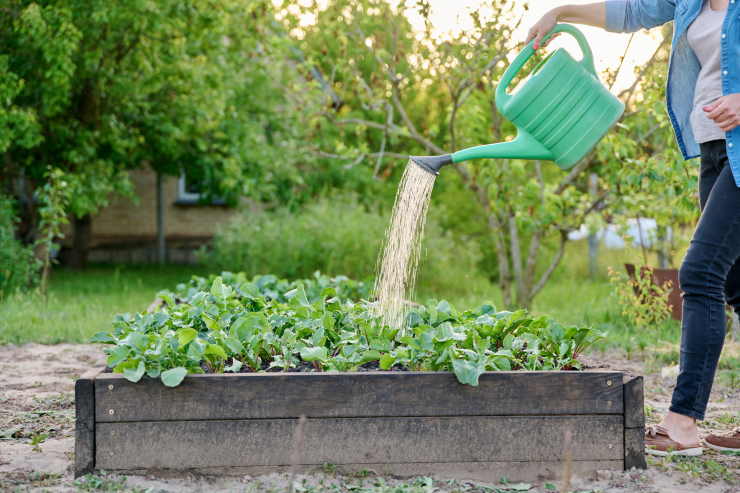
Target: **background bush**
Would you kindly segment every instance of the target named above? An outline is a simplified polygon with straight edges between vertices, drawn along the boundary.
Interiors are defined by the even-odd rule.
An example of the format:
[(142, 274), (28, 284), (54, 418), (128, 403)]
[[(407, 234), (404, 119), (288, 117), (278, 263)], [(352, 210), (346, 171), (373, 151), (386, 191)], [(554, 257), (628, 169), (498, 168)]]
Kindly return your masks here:
[[(244, 211), (217, 233), (210, 249), (199, 252), (199, 259), (212, 269), (242, 271), (250, 275), (269, 273), (289, 279), (308, 278), (316, 271), (331, 275), (342, 275), (361, 280), (370, 280), (375, 274), (377, 260), (389, 221), (389, 213), (363, 206), (352, 196), (340, 196), (317, 200), (296, 211), (285, 208), (262, 212)], [(435, 221), (433, 213), (428, 218), (417, 285), (424, 287), (424, 293), (433, 292), (440, 296), (455, 294), (467, 295), (483, 285), (490, 286), (476, 268), (481, 256), (477, 247), (466, 244), (445, 233)]]
[(37, 276), (39, 265), (33, 254), (32, 248), (24, 245), (15, 237), (14, 227), (17, 220), (14, 209), (14, 202), (7, 197), (0, 195), (0, 299), (14, 292), (20, 288), (27, 288), (33, 285)]

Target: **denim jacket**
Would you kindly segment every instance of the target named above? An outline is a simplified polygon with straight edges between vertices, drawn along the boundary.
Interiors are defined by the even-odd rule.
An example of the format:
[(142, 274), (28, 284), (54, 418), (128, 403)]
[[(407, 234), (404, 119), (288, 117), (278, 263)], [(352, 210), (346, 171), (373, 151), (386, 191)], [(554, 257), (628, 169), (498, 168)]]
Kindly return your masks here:
[[(687, 34), (688, 27), (700, 13), (705, 0), (606, 0), (606, 29), (613, 32), (633, 32), (643, 28), (648, 29), (674, 20), (674, 29), (666, 90), (668, 112), (680, 150), (685, 159), (697, 157), (700, 153), (698, 144), (695, 139), (690, 122), (696, 83), (700, 69), (700, 63), (688, 43)], [(740, 0), (729, 0), (727, 14), (722, 28), (721, 47), (722, 91), (724, 95), (740, 92), (740, 5)], [(740, 188), (740, 126), (726, 133), (727, 150), (731, 168), (736, 183)]]

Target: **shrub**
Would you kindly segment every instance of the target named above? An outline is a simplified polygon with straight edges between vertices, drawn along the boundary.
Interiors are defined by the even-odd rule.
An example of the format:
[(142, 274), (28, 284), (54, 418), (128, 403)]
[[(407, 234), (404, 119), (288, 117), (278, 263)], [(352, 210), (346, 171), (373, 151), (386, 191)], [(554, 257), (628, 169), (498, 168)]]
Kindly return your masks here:
[[(330, 275), (345, 275), (353, 279), (369, 280), (374, 276), (377, 260), (389, 221), (389, 216), (361, 205), (350, 196), (321, 199), (295, 212), (283, 207), (273, 211), (254, 212), (245, 211), (217, 233), (210, 249), (201, 251), (198, 258), (213, 269), (245, 272), (249, 275), (269, 273), (286, 278), (307, 278), (317, 271)], [(436, 222), (433, 212), (429, 214), (423, 247), (423, 257), (420, 263), (419, 284), (428, 292), (442, 292), (446, 295), (468, 293), (474, 279), (483, 279), (478, 272), (477, 263), (480, 256), (477, 246), (463, 245), (448, 234), (444, 234)]]
[(37, 279), (39, 263), (35, 257), (32, 248), (24, 245), (15, 237), (15, 225), (17, 221), (15, 213), (13, 200), (0, 194), (0, 299), (20, 289), (31, 288)]
[(610, 268), (608, 269), (610, 281), (614, 287), (614, 291), (621, 309), (621, 315), (634, 327), (644, 329), (661, 325), (669, 319), (671, 314), (671, 309), (666, 301), (668, 294), (672, 289), (672, 283), (668, 282), (662, 285), (657, 284), (653, 281), (652, 270), (648, 267), (645, 272), (638, 268), (634, 277)]

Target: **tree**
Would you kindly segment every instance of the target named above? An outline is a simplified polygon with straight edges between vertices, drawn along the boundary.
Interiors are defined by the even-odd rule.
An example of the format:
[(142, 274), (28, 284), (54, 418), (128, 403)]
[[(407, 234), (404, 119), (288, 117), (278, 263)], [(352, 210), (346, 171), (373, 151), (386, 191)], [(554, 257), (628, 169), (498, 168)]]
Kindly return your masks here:
[[(661, 268), (675, 266), (676, 241), (675, 234), (678, 228), (695, 223), (699, 215), (698, 199), (695, 192), (698, 188), (697, 168), (683, 159), (675, 139), (665, 107), (665, 77), (672, 34), (671, 25), (662, 29), (663, 40), (649, 63), (637, 69), (635, 86), (626, 91), (627, 112), (620, 125), (598, 149), (597, 164), (594, 168), (599, 173), (601, 190), (609, 190), (603, 210), (614, 222), (625, 224), (628, 219), (645, 217), (655, 219), (657, 227), (655, 236), (650, 239)], [(649, 263), (645, 254), (644, 263)]]
[(283, 87), (293, 85), (298, 75), (285, 56), (289, 47), (277, 33), (283, 27), (274, 22), (271, 1), (164, 0), (156, 2), (141, 0), (120, 3), (97, 0), (54, 0), (42, 3), (26, 0), (7, 0), (0, 9), (0, 151), (4, 155), (0, 179), (5, 192), (17, 197), (21, 206), (22, 234), (28, 244), (41, 237), (38, 192), (48, 183), (50, 167), (64, 174), (70, 198), (65, 211), (76, 218), (84, 218), (106, 204), (112, 193), (131, 193), (125, 171), (148, 166), (160, 173), (176, 175), (186, 171), (206, 185), (211, 193), (232, 199), (245, 194), (264, 201), (293, 201), (294, 192), (307, 182), (299, 169), (300, 111), (286, 100)]
[[(424, 32), (414, 33), (405, 18), (406, 3), (393, 7), (381, 0), (332, 0), (324, 9), (316, 2), (291, 12), (285, 4), (281, 12), (290, 28), (301, 32), (296, 41), (310, 59), (317, 60), (343, 105), (322, 112), (315, 126), (322, 135), (336, 136), (333, 150), (317, 148), (317, 153), (371, 165), (377, 178), (393, 176), (399, 159), (410, 154), (443, 154), (473, 145), (501, 141), (514, 134), (514, 127), (499, 115), (494, 104), (494, 91), (513, 51), (521, 48), (512, 35), (521, 20), (512, 14), (512, 1), (492, 0), (472, 15), (473, 29), (440, 39), (433, 35), (428, 19), (429, 5), (423, 1), (415, 3), (427, 22)], [(565, 174), (552, 166), (515, 160), (478, 161), (455, 167), (458, 182), (454, 183), (448, 170), (439, 183), (447, 191), (460, 184), (475, 204), (463, 206), (473, 230), (484, 247), (491, 245), (496, 258), (491, 264), (507, 305), (529, 307), (562, 260), (570, 232), (579, 227), (587, 216), (608, 206), (611, 190), (601, 185), (599, 194), (589, 194), (588, 171), (594, 170), (608, 173), (602, 184), (618, 179), (614, 172), (606, 170), (615, 159), (606, 155), (616, 144), (606, 143)], [(621, 97), (633, 97), (647, 71), (640, 72), (636, 84)], [(453, 209), (461, 207), (444, 199), (444, 192), (438, 201)], [(633, 120), (639, 114), (629, 111), (624, 118)], [(301, 20), (313, 16), (315, 23), (301, 24)], [(609, 82), (615, 81), (618, 71), (607, 75)], [(654, 59), (647, 66), (659, 66), (663, 61)], [(327, 139), (316, 139), (318, 144), (327, 144)]]

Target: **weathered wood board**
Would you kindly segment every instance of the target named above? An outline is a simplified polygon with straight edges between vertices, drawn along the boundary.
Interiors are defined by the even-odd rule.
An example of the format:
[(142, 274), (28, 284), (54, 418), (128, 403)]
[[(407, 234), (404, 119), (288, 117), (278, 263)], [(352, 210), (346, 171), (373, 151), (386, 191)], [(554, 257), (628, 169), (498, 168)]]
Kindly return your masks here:
[(115, 373), (102, 374), (95, 380), (96, 422), (216, 419), (294, 418), (304, 415), (311, 418), (326, 417), (506, 415), (593, 414), (623, 414), (622, 373), (562, 372), (512, 372), (488, 373), (481, 376), (478, 388), (459, 384), (453, 374), (445, 372), (284, 373), (268, 373), (188, 376), (179, 387), (167, 388), (154, 379), (132, 384)]
[[(641, 444), (643, 424), (641, 378), (623, 382), (623, 374), (616, 372), (493, 372), (482, 375), (479, 387), (460, 385), (452, 374), (441, 372), (364, 372), (360, 373), (286, 373), (188, 376), (178, 388), (168, 388), (151, 379), (134, 384), (115, 374), (103, 373), (78, 383), (78, 445), (77, 474), (96, 469), (135, 472), (171, 470), (242, 474), (254, 474), (288, 469), (309, 470), (331, 462), (341, 471), (369, 470), (384, 474), (409, 475), (436, 475), (440, 477), (496, 481), (503, 475), (513, 480), (559, 477), (565, 467), (580, 475), (603, 469), (645, 466)], [(569, 454), (562, 448), (570, 442)]]

